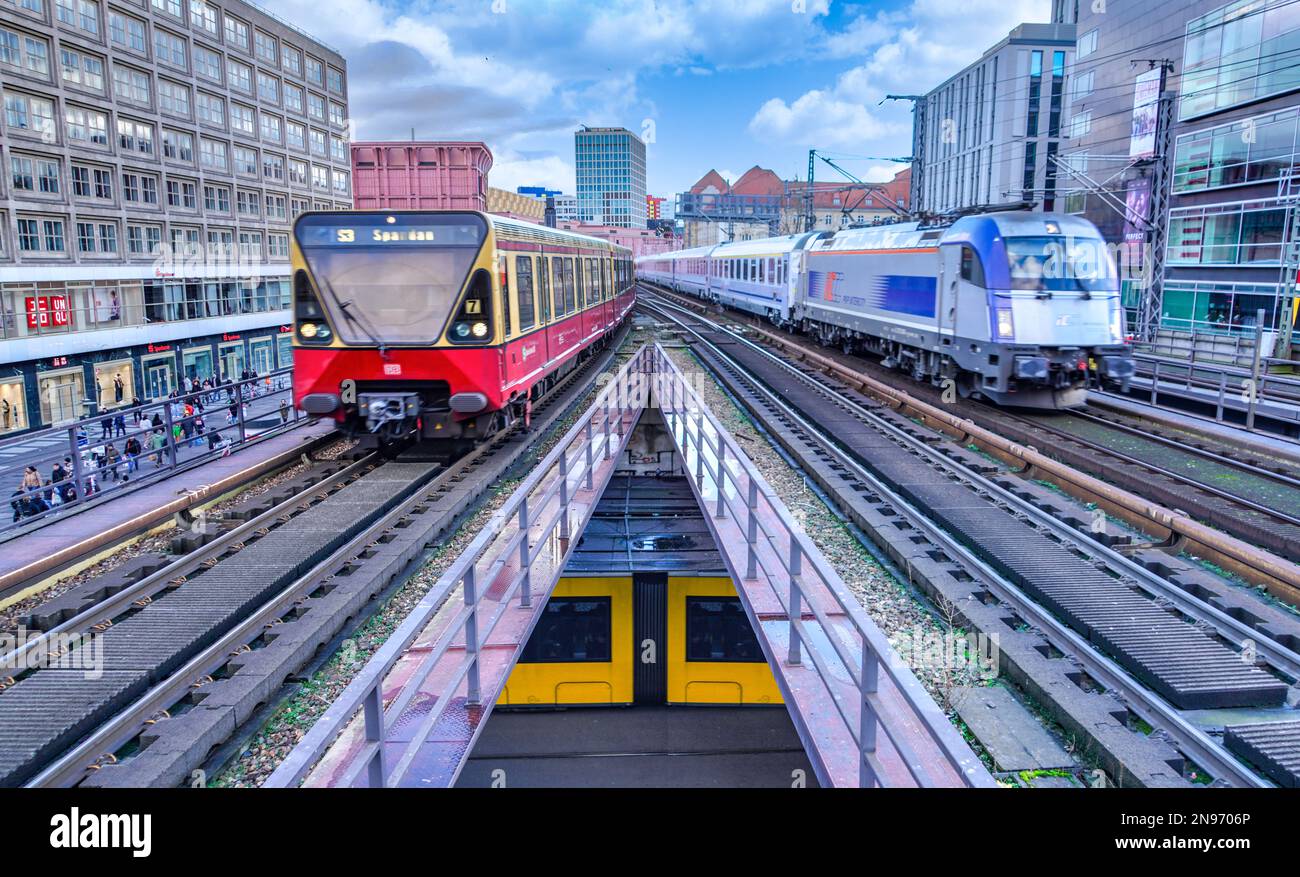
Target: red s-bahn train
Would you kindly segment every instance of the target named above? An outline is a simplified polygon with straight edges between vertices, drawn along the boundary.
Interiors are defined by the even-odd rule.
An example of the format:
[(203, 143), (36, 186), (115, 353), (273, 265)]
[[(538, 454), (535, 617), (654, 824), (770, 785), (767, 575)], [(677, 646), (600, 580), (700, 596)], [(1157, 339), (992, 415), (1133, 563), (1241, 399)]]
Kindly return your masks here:
[(390, 446), (409, 437), (449, 455), (461, 453), (502, 428), (529, 417), (531, 403), (598, 346), (606, 343), (634, 305), (634, 273), (630, 250), (597, 238), (471, 211), (352, 211), (304, 213), (295, 223), (292, 249), (295, 319), (295, 403), (307, 413), (332, 418), (368, 446)]

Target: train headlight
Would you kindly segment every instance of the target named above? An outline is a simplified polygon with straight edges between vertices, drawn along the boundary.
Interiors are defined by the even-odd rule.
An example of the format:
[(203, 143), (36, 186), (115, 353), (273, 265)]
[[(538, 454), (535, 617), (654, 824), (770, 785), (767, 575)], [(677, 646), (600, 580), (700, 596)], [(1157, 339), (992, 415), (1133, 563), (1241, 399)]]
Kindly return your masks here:
[(467, 338), (471, 329), (467, 323), (458, 323), (453, 330), (459, 338)]
[(327, 323), (307, 322), (306, 321), (299, 324), (298, 331), (300, 337), (306, 340), (322, 343), (327, 343), (332, 335)]
[(1014, 324), (1011, 308), (997, 308), (997, 333), (999, 338), (1004, 339), (1011, 339), (1014, 335)]
[(472, 327), (472, 332), (475, 337), (480, 338), (486, 337), (489, 328), (485, 322), (475, 322)]
[(303, 323), (300, 327), (300, 333), (307, 338), (315, 338), (317, 334), (318, 328), (317, 324), (311, 323)]

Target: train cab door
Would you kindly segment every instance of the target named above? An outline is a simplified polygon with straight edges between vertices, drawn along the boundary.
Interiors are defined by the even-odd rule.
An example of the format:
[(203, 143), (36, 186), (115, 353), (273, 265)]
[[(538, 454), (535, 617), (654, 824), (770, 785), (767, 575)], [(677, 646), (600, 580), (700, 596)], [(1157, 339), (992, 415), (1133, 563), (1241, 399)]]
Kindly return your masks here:
[(940, 335), (951, 338), (956, 330), (962, 255), (969, 247), (949, 245), (940, 247), (940, 272), (938, 280), (937, 301), (937, 323)]
[(634, 645), (633, 694), (635, 704), (662, 704), (667, 701), (669, 652), (667, 640), (668, 620), (668, 577), (666, 573), (638, 572), (633, 574), (633, 625)]

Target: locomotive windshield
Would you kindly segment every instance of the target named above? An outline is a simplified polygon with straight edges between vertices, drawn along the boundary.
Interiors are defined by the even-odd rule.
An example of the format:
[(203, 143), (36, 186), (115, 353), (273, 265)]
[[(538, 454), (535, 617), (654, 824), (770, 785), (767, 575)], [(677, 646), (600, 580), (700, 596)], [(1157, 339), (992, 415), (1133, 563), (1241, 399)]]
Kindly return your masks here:
[(432, 343), (439, 337), (486, 236), (484, 220), (474, 214), (349, 214), (305, 214), (294, 228), (302, 255), (321, 295), (321, 303), (343, 341), (354, 344)]
[(1041, 292), (1064, 292), (1085, 293), (1115, 291), (1116, 283), (1113, 266), (1103, 240), (1091, 238), (1075, 238), (1062, 236), (1025, 236), (1004, 238), (1010, 266), (1011, 286), (1013, 290)]

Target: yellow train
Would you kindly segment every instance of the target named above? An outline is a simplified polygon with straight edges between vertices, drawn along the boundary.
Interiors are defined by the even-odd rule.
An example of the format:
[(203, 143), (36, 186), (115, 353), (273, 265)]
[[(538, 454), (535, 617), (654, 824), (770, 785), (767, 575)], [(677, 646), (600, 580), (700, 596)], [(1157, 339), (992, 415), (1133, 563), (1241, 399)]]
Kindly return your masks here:
[(760, 645), (685, 479), (633, 475), (617, 477), (605, 494), (532, 633), (498, 703), (498, 707), (607, 706), (641, 704), (742, 705), (782, 705), (781, 695)]

